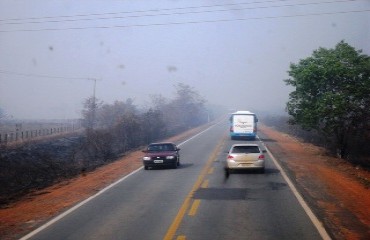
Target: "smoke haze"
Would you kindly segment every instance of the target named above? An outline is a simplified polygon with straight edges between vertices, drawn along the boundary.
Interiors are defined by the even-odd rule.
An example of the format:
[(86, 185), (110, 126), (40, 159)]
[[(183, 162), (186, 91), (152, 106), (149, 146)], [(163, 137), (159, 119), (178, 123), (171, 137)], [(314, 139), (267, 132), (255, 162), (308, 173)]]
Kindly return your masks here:
[(93, 95), (94, 83), (96, 78), (96, 97), (106, 103), (133, 98), (135, 105), (150, 106), (150, 95), (157, 94), (170, 98), (175, 91), (173, 86), (179, 82), (192, 86), (211, 104), (221, 105), (235, 109), (247, 109), (274, 112), (283, 111), (291, 89), (282, 82), (288, 77), (289, 65), (309, 56), (319, 47), (334, 48), (342, 39), (357, 49), (362, 49), (366, 54), (370, 54), (370, 1), (364, 1), (262, 1), (258, 4), (254, 1), (174, 1), (168, 0), (146, 1), (91, 1), (87, 3), (83, 1), (22, 1), (2, 0), (0, 6), (0, 107), (15, 118), (54, 119), (80, 118), (83, 100)]

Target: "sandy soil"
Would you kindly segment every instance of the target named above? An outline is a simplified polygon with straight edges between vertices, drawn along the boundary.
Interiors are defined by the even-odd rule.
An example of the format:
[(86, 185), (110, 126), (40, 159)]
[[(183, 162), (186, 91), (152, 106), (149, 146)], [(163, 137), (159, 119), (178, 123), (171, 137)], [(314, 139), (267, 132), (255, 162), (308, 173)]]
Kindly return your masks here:
[[(305, 144), (290, 136), (279, 132), (273, 129), (262, 126), (259, 128), (266, 136), (264, 140), (270, 150), (280, 162), (305, 199), (330, 233), (333, 239), (370, 239), (370, 172), (353, 166), (339, 159), (325, 156), (323, 150), (310, 144)], [(31, 193), (20, 200), (0, 210), (0, 239), (8, 240), (17, 239), (79, 202), (96, 193), (103, 188), (142, 166), (141, 161), (142, 151), (137, 151), (131, 153), (115, 162), (100, 168), (93, 172), (85, 174), (42, 190)], [(199, 128), (185, 133), (176, 137), (167, 140), (171, 141), (180, 141), (203, 129)]]

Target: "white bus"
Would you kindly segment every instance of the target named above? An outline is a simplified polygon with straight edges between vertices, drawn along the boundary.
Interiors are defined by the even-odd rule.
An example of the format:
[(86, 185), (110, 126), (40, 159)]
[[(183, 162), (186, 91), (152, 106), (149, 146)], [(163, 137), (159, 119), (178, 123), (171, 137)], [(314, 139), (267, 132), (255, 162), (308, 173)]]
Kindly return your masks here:
[(258, 119), (255, 113), (253, 113), (249, 111), (239, 111), (232, 113), (230, 116), (230, 135), (231, 139), (244, 138), (255, 139), (257, 135), (257, 125)]

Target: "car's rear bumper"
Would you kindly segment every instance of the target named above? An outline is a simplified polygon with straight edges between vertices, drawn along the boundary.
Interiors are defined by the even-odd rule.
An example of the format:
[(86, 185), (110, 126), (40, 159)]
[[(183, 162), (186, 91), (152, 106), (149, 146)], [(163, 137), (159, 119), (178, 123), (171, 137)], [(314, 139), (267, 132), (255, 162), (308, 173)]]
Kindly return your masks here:
[(257, 160), (259, 161), (249, 162), (243, 162), (227, 161), (226, 163), (226, 167), (229, 169), (263, 169), (265, 166), (265, 161), (263, 160)]
[(248, 133), (240, 133), (230, 132), (230, 137), (239, 138), (254, 138), (258, 135), (254, 132)]

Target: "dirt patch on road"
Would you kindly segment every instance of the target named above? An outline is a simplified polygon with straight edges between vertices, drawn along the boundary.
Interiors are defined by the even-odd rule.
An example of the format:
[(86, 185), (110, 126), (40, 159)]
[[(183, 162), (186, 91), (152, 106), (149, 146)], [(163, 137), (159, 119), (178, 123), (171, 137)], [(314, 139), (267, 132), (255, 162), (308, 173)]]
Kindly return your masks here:
[[(370, 172), (353, 166), (339, 159), (327, 157), (321, 149), (310, 144), (303, 144), (290, 136), (262, 126), (261, 130), (266, 136), (265, 142), (269, 148), (279, 160), (297, 186), (303, 196), (326, 226), (334, 239), (370, 239), (370, 194), (369, 190)], [(31, 231), (43, 223), (101, 190), (105, 187), (142, 166), (141, 159), (142, 151), (135, 151), (113, 163), (102, 167), (93, 172), (85, 174), (42, 190), (33, 192), (20, 200), (0, 210), (0, 238), (6, 240), (16, 239)], [(189, 131), (176, 137), (167, 140), (169, 141), (180, 141), (204, 129), (204, 127)]]

